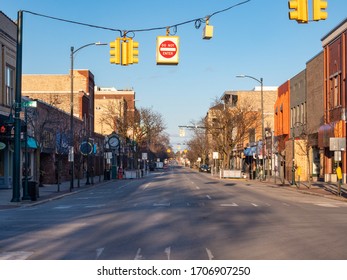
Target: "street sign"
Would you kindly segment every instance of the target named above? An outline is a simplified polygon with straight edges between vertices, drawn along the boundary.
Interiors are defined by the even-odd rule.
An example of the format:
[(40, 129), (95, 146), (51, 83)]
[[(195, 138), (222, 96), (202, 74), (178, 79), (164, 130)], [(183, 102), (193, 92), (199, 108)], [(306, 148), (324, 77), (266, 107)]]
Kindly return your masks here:
[(93, 144), (89, 142), (85, 141), (80, 144), (79, 149), (81, 153), (81, 154), (86, 155), (91, 154), (93, 151)]
[(346, 139), (344, 138), (336, 138), (332, 137), (331, 136), (329, 145), (330, 151), (345, 151), (346, 149)]
[(213, 159), (218, 159), (219, 157), (219, 153), (217, 152), (213, 152)]
[(158, 36), (157, 39), (157, 44), (156, 57), (157, 65), (177, 65), (179, 61), (179, 37), (177, 36)]
[(6, 148), (6, 144), (2, 142), (0, 142), (0, 150), (2, 150)]
[(31, 100), (29, 101), (23, 101), (22, 104), (23, 107), (35, 107), (36, 109), (37, 105), (37, 101), (35, 100)]

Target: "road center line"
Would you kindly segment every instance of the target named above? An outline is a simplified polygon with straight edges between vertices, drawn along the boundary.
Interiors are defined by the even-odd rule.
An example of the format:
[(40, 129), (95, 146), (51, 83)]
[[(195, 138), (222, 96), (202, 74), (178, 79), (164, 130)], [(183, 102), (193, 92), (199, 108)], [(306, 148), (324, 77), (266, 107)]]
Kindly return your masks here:
[(208, 195), (205, 196), (210, 200), (213, 199)]
[(136, 255), (134, 259), (135, 260), (141, 260), (142, 259), (142, 255), (140, 254), (141, 252), (141, 248), (138, 248)]
[(210, 250), (207, 248), (205, 248), (208, 256), (209, 260), (212, 260), (214, 257), (211, 251), (212, 250)]
[(235, 203), (230, 203), (232, 204), (220, 204), (220, 206), (225, 207), (235, 207), (239, 206)]

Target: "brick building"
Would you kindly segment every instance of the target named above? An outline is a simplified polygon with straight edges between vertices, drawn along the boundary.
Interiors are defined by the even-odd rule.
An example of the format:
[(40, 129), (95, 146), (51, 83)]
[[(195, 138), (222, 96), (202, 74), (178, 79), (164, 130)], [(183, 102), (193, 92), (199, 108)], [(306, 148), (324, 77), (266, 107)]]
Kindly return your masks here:
[[(254, 128), (249, 130), (246, 137), (242, 143), (238, 143), (234, 149), (230, 159), (231, 163), (230, 165), (232, 169), (238, 169), (240, 170), (245, 168), (245, 158), (252, 159), (254, 151), (257, 155), (258, 159), (263, 158), (261, 146), (262, 128), (261, 121), (261, 87), (256, 87), (250, 91), (225, 91), (221, 98), (227, 107), (239, 106), (242, 104), (250, 104), (249, 110), (255, 112), (259, 113), (258, 117), (259, 121)], [(273, 109), (277, 93), (277, 87), (269, 87), (263, 86), (263, 100), (264, 122), (264, 130), (269, 132), (269, 147), (265, 146), (264, 149), (265, 155), (265, 170), (269, 173), (272, 169), (273, 159), (272, 148), (272, 137), (271, 137), (274, 126), (274, 113)], [(259, 166), (261, 161), (258, 160)], [(248, 159), (248, 164), (250, 164)], [(266, 135), (264, 135), (265, 139)]]
[(290, 86), (290, 82), (289, 80), (284, 83), (278, 87), (277, 98), (274, 107), (274, 145), (273, 149), (275, 154), (275, 170), (279, 172), (275, 174), (282, 178), (286, 178), (286, 166), (285, 143), (288, 141), (290, 132), (290, 94), (289, 90)]
[(324, 83), (324, 124), (320, 127), (318, 136), (319, 146), (324, 152), (324, 169), (325, 181), (336, 181), (335, 169), (338, 164), (342, 164), (343, 182), (346, 183), (347, 164), (346, 153), (346, 148), (341, 153), (341, 160), (339, 160), (334, 156), (335, 152), (330, 150), (329, 143), (330, 138), (343, 138), (346, 143), (346, 125), (347, 115), (346, 111), (347, 107), (347, 78), (346, 80), (347, 71), (346, 67), (347, 63), (347, 19), (346, 19), (325, 36), (322, 39), (322, 43), (324, 55), (324, 75), (323, 79)]
[[(71, 78), (70, 74), (60, 74), (56, 75), (40, 74), (31, 75), (25, 74), (22, 78), (22, 95), (35, 99), (41, 100), (70, 114), (71, 110), (70, 100), (71, 96)], [(95, 89), (94, 75), (88, 70), (74, 70), (74, 89), (73, 96), (74, 102), (73, 106), (74, 116), (85, 121), (87, 130), (93, 132), (94, 130), (94, 87)]]
[(323, 97), (324, 91), (323, 87), (324, 83), (324, 56), (322, 51), (306, 63), (306, 67), (307, 107), (307, 122), (306, 127), (308, 139), (308, 143), (311, 148), (310, 159), (309, 158), (310, 168), (309, 172), (312, 176), (313, 180), (319, 180), (324, 178), (323, 165), (324, 167), (324, 152), (319, 148), (318, 141), (318, 130), (324, 123), (324, 106)]
[[(0, 64), (0, 121), (3, 125), (8, 118), (11, 111), (15, 94), (16, 53), (17, 31), (17, 26), (14, 21), (13, 21), (0, 11), (0, 43), (1, 47)], [(12, 163), (13, 153), (11, 149), (10, 150), (11, 144), (10, 139), (1, 136), (0, 142), (1, 142), (2, 149), (0, 149), (0, 188), (12, 188), (12, 176), (13, 168)]]
[[(114, 132), (119, 133), (119, 126), (117, 126), (117, 120), (121, 119), (123, 122), (127, 122), (131, 123), (134, 119), (135, 114), (136, 110), (135, 103), (135, 90), (118, 90), (114, 88), (109, 88), (95, 87), (95, 105), (94, 109), (95, 115), (95, 132), (99, 133), (103, 135), (109, 135)], [(104, 117), (108, 114), (114, 121), (107, 122), (103, 121)], [(130, 126), (127, 132), (128, 137), (132, 138), (132, 131)], [(111, 104), (112, 108), (109, 108)]]

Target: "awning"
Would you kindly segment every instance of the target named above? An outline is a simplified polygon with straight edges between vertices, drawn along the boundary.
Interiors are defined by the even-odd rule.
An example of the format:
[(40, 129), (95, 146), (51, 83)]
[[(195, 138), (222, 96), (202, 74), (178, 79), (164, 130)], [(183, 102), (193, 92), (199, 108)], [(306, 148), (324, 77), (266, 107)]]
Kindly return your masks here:
[(321, 148), (329, 147), (330, 138), (333, 137), (337, 137), (344, 138), (346, 134), (346, 125), (344, 121), (341, 120), (337, 122), (332, 122), (328, 124), (321, 125), (318, 131), (318, 146)]

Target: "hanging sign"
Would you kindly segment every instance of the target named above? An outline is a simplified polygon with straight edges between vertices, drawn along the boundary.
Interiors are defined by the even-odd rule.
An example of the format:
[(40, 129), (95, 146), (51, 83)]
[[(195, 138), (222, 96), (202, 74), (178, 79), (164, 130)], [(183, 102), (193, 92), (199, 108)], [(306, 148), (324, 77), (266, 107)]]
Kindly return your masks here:
[(158, 36), (157, 38), (156, 55), (156, 59), (157, 65), (177, 65), (179, 61), (179, 37), (177, 36)]

